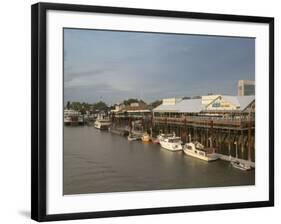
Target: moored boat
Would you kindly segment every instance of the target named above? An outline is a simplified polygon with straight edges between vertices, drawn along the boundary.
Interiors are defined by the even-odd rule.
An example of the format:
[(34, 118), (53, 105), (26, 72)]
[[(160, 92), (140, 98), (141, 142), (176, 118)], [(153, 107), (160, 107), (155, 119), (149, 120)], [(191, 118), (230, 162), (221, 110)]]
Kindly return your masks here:
[(141, 138), (142, 141), (145, 142), (149, 142), (150, 141), (150, 137), (148, 133), (144, 133)]
[(73, 126), (78, 125), (82, 125), (84, 124), (84, 120), (83, 117), (79, 111), (76, 111), (71, 109), (68, 109), (64, 110), (64, 124), (67, 125), (71, 125)]
[(251, 166), (245, 163), (240, 162), (237, 160), (233, 161), (231, 161), (231, 165), (235, 168), (245, 171), (251, 170)]
[(172, 137), (175, 135), (173, 134), (168, 134), (160, 133), (157, 137), (153, 142), (155, 143), (160, 144), (160, 141), (166, 139), (164, 138)]
[(101, 130), (108, 130), (109, 126), (110, 128), (111, 122), (109, 118), (104, 116), (103, 114), (99, 114), (95, 122), (94, 123), (94, 127)]
[(136, 141), (141, 139), (141, 137), (137, 135), (130, 133), (132, 134), (129, 134), (127, 138), (129, 142), (130, 141)]
[(160, 142), (161, 147), (167, 149), (171, 151), (179, 151), (183, 149), (182, 147), (182, 143), (181, 138), (174, 135), (172, 137), (168, 137), (164, 138), (161, 139)]
[(214, 161), (218, 159), (218, 156), (210, 150), (207, 150), (201, 143), (197, 142), (188, 142), (190, 143), (186, 143), (183, 148), (184, 153), (195, 158), (197, 158), (206, 161)]
[(64, 115), (64, 124), (67, 125), (71, 125), (73, 121), (72, 122), (72, 118), (73, 117), (69, 116)]

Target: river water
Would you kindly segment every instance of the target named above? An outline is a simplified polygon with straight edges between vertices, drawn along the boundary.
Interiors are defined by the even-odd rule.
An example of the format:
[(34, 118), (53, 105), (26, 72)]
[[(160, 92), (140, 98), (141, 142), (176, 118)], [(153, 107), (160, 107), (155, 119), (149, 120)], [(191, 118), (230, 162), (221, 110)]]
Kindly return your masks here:
[(104, 131), (100, 131), (90, 126), (80, 126), (76, 127), (64, 127), (64, 177), (63, 190), (65, 195), (71, 194), (136, 191), (170, 189), (213, 187), (233, 186), (242, 185), (255, 185), (255, 171), (242, 171), (234, 168), (227, 162), (220, 160), (208, 163), (188, 156), (181, 152), (171, 152), (162, 148), (158, 144), (146, 143), (139, 141), (130, 142), (124, 137)]

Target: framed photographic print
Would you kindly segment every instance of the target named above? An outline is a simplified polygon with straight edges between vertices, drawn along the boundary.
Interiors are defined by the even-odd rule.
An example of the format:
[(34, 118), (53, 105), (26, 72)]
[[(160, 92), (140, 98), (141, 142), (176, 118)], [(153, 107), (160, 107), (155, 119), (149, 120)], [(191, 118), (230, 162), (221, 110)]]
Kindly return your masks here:
[(32, 6), (32, 220), (45, 221), (183, 212), (273, 206), (274, 202), (274, 18), (142, 9), (45, 3), (39, 3)]

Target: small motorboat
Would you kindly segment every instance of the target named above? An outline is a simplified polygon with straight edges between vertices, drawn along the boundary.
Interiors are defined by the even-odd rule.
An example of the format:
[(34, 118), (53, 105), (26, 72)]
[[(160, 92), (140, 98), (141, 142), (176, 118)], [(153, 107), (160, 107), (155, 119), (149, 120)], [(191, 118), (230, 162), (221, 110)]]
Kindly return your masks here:
[(132, 134), (129, 134), (127, 138), (129, 142), (130, 141), (136, 141), (141, 139), (140, 136), (136, 135), (131, 133)]
[(176, 134), (168, 134), (160, 133), (155, 140), (154, 143), (156, 143), (160, 144), (161, 139), (163, 141), (165, 139), (169, 137), (172, 137)]
[(142, 141), (145, 142), (149, 142), (150, 141), (150, 137), (148, 133), (144, 133), (141, 138)]
[(235, 168), (245, 171), (251, 170), (251, 166), (245, 163), (243, 163), (237, 160), (233, 161), (231, 161), (231, 165)]

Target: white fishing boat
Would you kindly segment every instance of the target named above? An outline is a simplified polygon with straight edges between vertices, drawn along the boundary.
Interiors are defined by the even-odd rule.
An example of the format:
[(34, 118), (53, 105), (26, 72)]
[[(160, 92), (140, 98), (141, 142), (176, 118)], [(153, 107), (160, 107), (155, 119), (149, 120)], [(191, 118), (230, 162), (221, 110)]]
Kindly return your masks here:
[(166, 139), (164, 138), (172, 137), (175, 135), (173, 134), (168, 134), (160, 133), (154, 141), (154, 143), (156, 143), (160, 144), (160, 141)]
[(183, 149), (182, 146), (182, 142), (180, 137), (176, 137), (174, 134), (173, 136), (164, 138), (163, 137), (160, 141), (161, 148), (162, 147), (171, 151), (179, 151)]
[(231, 165), (235, 168), (245, 171), (251, 170), (251, 166), (245, 163), (240, 162), (237, 160), (233, 161), (231, 161)]
[(109, 126), (110, 128), (111, 123), (110, 119), (103, 114), (99, 114), (95, 122), (94, 123), (94, 127), (101, 130), (108, 130)]
[(197, 142), (188, 142), (190, 143), (186, 143), (183, 148), (184, 153), (190, 156), (206, 161), (213, 161), (218, 159), (218, 156), (209, 149), (208, 151), (201, 143)]

